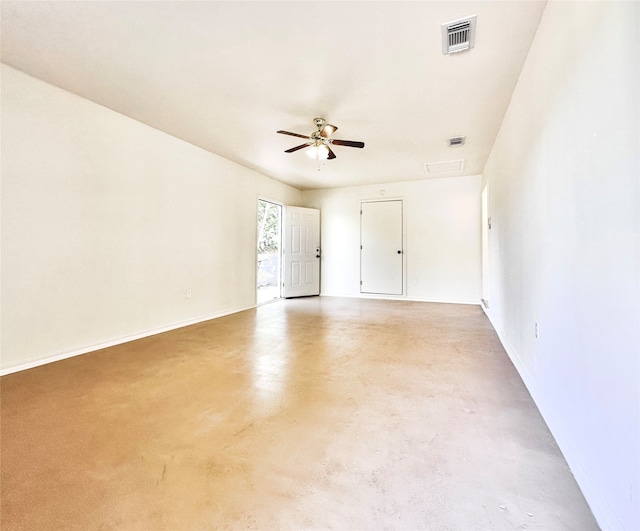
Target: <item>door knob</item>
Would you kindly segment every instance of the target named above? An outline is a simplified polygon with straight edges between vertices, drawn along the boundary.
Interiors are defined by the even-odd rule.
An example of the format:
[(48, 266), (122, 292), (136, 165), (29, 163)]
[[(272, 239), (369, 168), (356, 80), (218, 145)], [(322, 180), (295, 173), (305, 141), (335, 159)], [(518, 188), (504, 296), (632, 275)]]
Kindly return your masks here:
[(402, 254), (402, 252), (403, 251), (399, 250), (398, 249), (397, 254)]

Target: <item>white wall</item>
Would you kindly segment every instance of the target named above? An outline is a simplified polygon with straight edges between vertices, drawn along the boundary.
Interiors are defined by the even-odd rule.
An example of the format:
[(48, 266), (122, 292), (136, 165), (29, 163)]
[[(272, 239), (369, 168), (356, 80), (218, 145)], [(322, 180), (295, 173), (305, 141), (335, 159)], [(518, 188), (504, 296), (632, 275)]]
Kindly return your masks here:
[[(247, 308), (255, 304), (255, 252), (257, 195), (300, 205), (301, 192), (126, 117), (2, 65), (2, 313), (1, 369), (7, 370), (44, 359), (75, 353), (154, 331)], [(192, 298), (185, 299), (185, 290), (192, 290)]]
[(479, 303), (481, 287), (481, 232), (480, 228), (481, 176), (433, 179), (380, 185), (304, 191), (303, 200), (307, 206), (321, 208), (321, 239), (322, 243), (321, 288), (322, 295), (360, 296), (360, 202), (364, 200), (404, 199), (405, 228), (406, 297), (410, 299), (448, 302)]
[[(639, 384), (640, 330), (639, 131), (640, 5), (636, 2), (549, 2), (483, 175), (489, 181), (489, 213), (494, 227), (489, 232), (489, 316), (565, 455), (603, 530), (640, 530), (640, 403)], [(540, 339), (534, 338), (534, 322), (540, 324)]]

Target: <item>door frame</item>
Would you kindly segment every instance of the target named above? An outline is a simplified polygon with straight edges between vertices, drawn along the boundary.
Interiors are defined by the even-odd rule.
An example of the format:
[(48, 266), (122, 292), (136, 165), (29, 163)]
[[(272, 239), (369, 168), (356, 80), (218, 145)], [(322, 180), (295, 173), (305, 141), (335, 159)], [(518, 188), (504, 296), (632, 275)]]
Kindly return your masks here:
[(489, 239), (491, 227), (491, 218), (489, 214), (489, 183), (487, 179), (482, 186), (481, 197), (481, 232), (482, 256), (481, 260), (482, 276), (482, 291), (481, 302), (486, 309), (489, 309), (490, 286), (490, 278), (489, 243)]
[[(378, 299), (383, 298), (393, 299), (402, 298), (406, 298), (407, 294), (407, 241), (406, 202), (404, 197), (381, 197), (377, 198), (361, 199), (359, 203), (360, 215), (359, 217), (360, 225), (359, 229), (360, 233), (360, 247), (362, 246), (362, 205), (365, 203), (376, 203), (394, 201), (400, 201), (402, 206), (402, 273), (402, 294), (379, 294), (362, 292), (361, 283), (358, 287), (359, 296), (365, 298), (374, 298)], [(359, 270), (358, 279), (360, 283), (362, 279), (362, 250), (360, 249), (359, 255)]]

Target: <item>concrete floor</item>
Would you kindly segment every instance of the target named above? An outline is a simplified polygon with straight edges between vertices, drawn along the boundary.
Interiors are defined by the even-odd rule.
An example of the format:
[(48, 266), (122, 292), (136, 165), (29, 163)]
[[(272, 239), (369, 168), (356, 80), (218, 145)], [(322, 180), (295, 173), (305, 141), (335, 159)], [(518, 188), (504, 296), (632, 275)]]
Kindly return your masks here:
[(281, 301), (205, 323), (3, 377), (1, 381), (1, 527), (6, 530), (37, 529), (345, 529), (504, 530), (594, 530), (598, 528), (556, 444), (481, 309), (475, 306), (318, 297)]

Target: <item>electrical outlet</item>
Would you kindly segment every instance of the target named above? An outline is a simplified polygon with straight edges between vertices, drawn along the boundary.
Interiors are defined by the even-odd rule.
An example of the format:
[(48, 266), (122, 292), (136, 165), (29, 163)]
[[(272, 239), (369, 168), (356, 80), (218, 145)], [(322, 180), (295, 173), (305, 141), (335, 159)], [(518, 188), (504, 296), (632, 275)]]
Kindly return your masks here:
[(185, 291), (185, 299), (190, 299), (192, 296), (192, 291), (189, 289)]
[(536, 339), (539, 339), (539, 331), (540, 333), (539, 327), (539, 323), (537, 322), (535, 322), (534, 329), (534, 334)]

